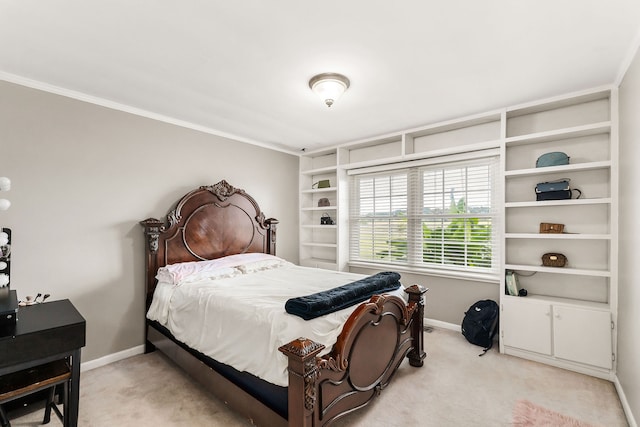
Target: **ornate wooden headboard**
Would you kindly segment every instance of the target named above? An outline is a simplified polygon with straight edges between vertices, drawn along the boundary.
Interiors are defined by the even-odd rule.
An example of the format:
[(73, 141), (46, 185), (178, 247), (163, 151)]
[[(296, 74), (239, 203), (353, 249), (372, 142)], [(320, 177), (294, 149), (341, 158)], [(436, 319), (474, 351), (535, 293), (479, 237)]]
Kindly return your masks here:
[(167, 216), (168, 225), (164, 220), (149, 218), (139, 223), (144, 227), (146, 260), (146, 305), (148, 309), (156, 284), (156, 274), (159, 267), (181, 262), (209, 260), (235, 254), (258, 252), (276, 255), (276, 226), (278, 221), (272, 218), (266, 219), (255, 200), (243, 190), (234, 187), (223, 180), (214, 185), (201, 187), (188, 193), (180, 199)]

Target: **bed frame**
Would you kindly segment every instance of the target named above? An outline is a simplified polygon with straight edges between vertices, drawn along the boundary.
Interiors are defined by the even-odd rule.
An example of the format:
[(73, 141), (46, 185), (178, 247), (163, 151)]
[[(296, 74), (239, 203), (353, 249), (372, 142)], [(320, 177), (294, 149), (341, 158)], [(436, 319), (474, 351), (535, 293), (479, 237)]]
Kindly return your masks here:
[[(147, 321), (146, 334), (148, 352), (157, 348), (178, 364), (192, 376), (236, 411), (248, 417), (254, 424), (268, 426), (311, 427), (325, 426), (372, 401), (386, 387), (404, 358), (408, 357), (411, 366), (421, 367), (425, 356), (423, 338), (424, 294), (428, 289), (416, 285), (406, 288), (409, 298), (408, 305), (398, 296), (377, 295), (358, 306), (345, 324), (332, 351), (322, 357), (317, 356), (325, 346), (302, 337), (278, 348), (288, 359), (289, 372), (288, 401), (288, 416), (284, 416), (254, 397), (254, 393), (223, 376), (216, 369), (152, 322)], [(239, 253), (261, 252), (275, 255), (277, 220), (265, 217), (255, 200), (241, 189), (235, 188), (224, 180), (214, 185), (201, 187), (188, 193), (180, 199), (167, 216), (168, 222), (152, 218), (141, 221), (146, 238), (146, 309), (150, 304), (156, 284), (155, 276), (158, 268), (172, 263), (213, 259)]]

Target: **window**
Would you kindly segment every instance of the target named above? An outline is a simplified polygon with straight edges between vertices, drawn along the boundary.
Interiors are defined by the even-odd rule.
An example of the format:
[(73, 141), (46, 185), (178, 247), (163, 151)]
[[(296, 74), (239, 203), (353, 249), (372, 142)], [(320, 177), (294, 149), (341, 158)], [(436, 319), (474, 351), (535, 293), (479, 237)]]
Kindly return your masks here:
[(445, 270), (496, 274), (498, 269), (497, 208), (497, 191), (496, 184), (498, 161), (496, 156), (467, 161), (426, 165), (368, 173), (353, 173), (351, 179), (350, 237), (350, 262), (404, 265), (416, 269)]

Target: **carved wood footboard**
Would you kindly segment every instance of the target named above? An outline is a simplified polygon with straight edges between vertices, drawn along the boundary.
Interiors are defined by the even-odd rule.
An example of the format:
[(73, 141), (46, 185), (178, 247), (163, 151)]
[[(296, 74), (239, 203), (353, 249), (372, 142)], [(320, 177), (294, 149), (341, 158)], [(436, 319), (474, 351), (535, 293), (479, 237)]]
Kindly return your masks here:
[[(330, 354), (318, 357), (324, 346), (304, 338), (297, 339), (279, 349), (289, 358), (289, 409), (288, 426), (315, 427), (328, 425), (339, 418), (371, 402), (387, 385), (406, 355), (412, 366), (421, 367), (425, 356), (423, 338), (424, 294), (427, 290), (415, 284), (405, 290), (409, 295), (409, 302), (406, 306), (403, 300), (395, 296), (374, 296), (369, 302), (361, 304), (347, 321)], [(305, 401), (299, 402), (301, 395)]]

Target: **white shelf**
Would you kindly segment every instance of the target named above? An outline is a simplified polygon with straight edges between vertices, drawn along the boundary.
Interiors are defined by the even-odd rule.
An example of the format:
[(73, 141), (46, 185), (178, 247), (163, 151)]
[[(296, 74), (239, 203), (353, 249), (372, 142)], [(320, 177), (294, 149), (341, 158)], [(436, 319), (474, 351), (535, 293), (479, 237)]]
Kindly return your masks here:
[(540, 272), (564, 275), (576, 275), (598, 277), (610, 277), (611, 275), (610, 271), (587, 269), (580, 269), (568, 267), (550, 267), (534, 265), (518, 264), (505, 264), (505, 270)]
[(608, 121), (597, 123), (567, 128), (524, 135), (506, 138), (505, 143), (508, 146), (531, 144), (535, 144), (540, 143), (580, 137), (601, 134), (610, 133), (611, 127), (611, 122)]
[(337, 225), (325, 225), (307, 224), (303, 224), (302, 226), (303, 228), (314, 229), (337, 229)]
[(572, 233), (505, 233), (505, 239), (540, 239), (547, 240), (545, 239), (554, 240), (611, 240), (611, 234)]
[(394, 157), (387, 157), (383, 160), (377, 159), (369, 161), (352, 162), (340, 165), (346, 169), (355, 169), (374, 166), (397, 163), (406, 160), (407, 160), (405, 155), (399, 155)]
[[(347, 170), (354, 169), (358, 169), (368, 167), (380, 166), (382, 165), (403, 162), (417, 161), (425, 159), (425, 153), (408, 153), (392, 157), (388, 157), (383, 160), (376, 159), (376, 160), (353, 162), (340, 165)], [(431, 158), (467, 153), (471, 151), (477, 151), (486, 150), (500, 147), (500, 140), (493, 140), (487, 142), (479, 143), (462, 147), (448, 147), (429, 151), (429, 157)]]
[(595, 301), (591, 301), (575, 299), (533, 294), (529, 294), (525, 297), (505, 295), (505, 299), (512, 299), (525, 298), (529, 301), (533, 300), (546, 303), (551, 303), (555, 305), (561, 305), (577, 307), (596, 309), (607, 311), (610, 309), (609, 304)]
[(611, 91), (610, 87), (603, 87), (567, 95), (562, 95), (541, 101), (536, 101), (508, 107), (507, 110), (507, 117), (512, 118), (535, 113), (571, 106), (582, 103), (587, 103), (592, 101), (605, 100), (609, 100), (611, 95)]
[(337, 168), (337, 166), (328, 166), (330, 167), (326, 167), (309, 170), (303, 170), (302, 169), (301, 174), (306, 175), (318, 175), (332, 173), (336, 172)]
[(543, 201), (508, 202), (504, 204), (506, 208), (538, 207), (551, 206), (593, 205), (604, 204), (611, 204), (611, 198), (595, 198), (593, 199), (569, 199), (565, 200)]
[(525, 169), (506, 171), (504, 173), (505, 177), (517, 177), (534, 176), (548, 174), (558, 173), (594, 170), (607, 169), (611, 169), (611, 161), (600, 161), (598, 162), (581, 163), (558, 166)]
[(314, 247), (332, 248), (336, 248), (337, 246), (337, 244), (333, 243), (327, 243), (309, 242), (301, 242), (301, 245), (305, 246)]
[(328, 188), (312, 189), (302, 190), (301, 193), (306, 194), (323, 193), (330, 192), (334, 192), (338, 189), (335, 187), (326, 187)]
[(337, 208), (337, 206), (328, 206), (324, 207), (304, 207), (300, 209), (303, 211), (319, 211), (336, 210)]

